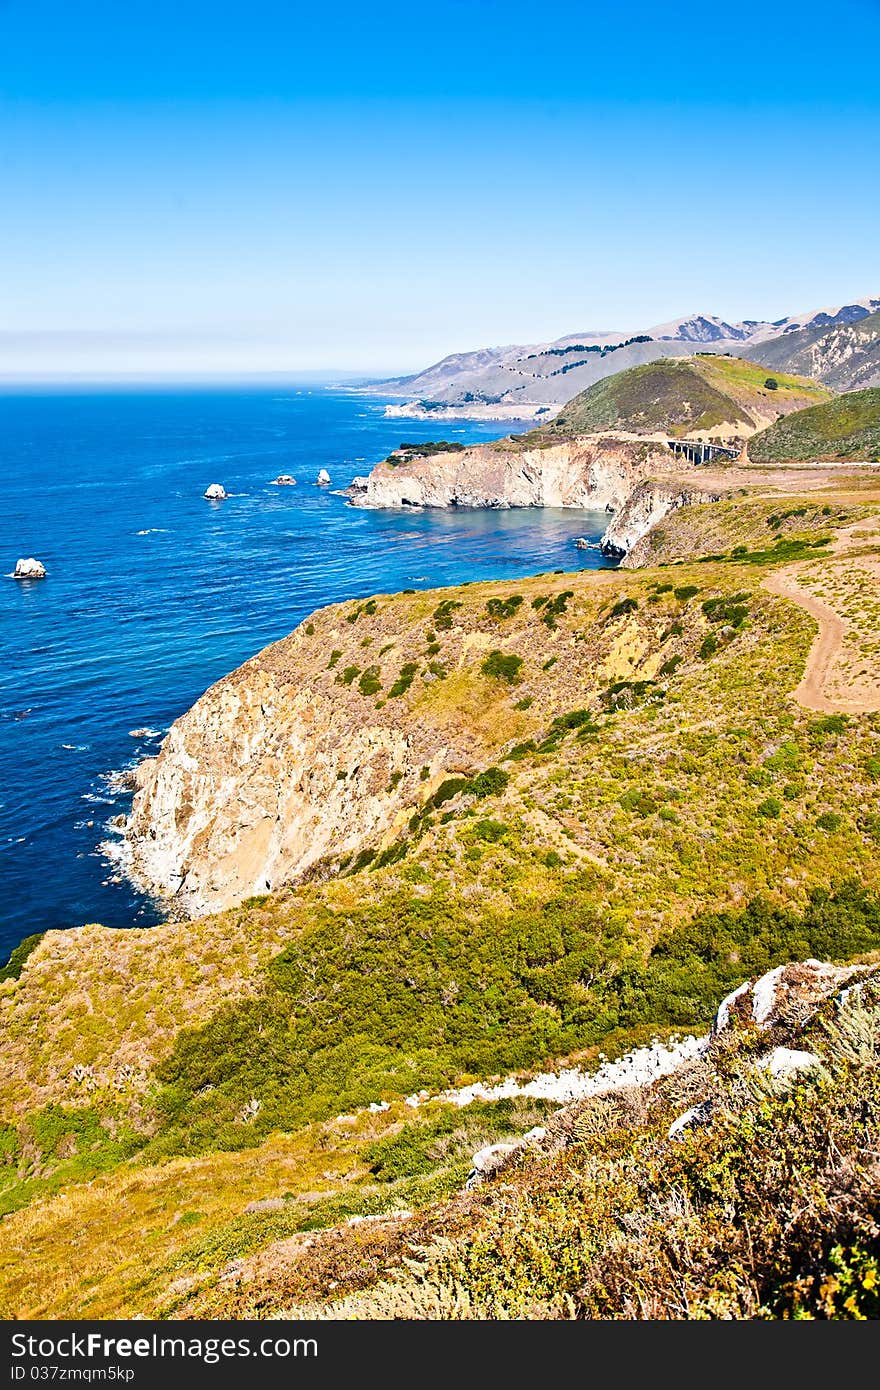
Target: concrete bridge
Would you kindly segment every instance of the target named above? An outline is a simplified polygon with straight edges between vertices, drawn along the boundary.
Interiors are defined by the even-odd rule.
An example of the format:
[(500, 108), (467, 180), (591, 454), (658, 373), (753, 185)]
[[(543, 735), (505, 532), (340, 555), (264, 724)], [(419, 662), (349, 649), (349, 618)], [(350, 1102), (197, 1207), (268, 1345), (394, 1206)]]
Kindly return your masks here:
[(720, 459), (728, 461), (736, 460), (740, 455), (740, 450), (731, 447), (697, 441), (675, 439), (667, 441), (670, 450), (677, 456), (684, 457), (690, 462), (697, 465), (705, 464)]

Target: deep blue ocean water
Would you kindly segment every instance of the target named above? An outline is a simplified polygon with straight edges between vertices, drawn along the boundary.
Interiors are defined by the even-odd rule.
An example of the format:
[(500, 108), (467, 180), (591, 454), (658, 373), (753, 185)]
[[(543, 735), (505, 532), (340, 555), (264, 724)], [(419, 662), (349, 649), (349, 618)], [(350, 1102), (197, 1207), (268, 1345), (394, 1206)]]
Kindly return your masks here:
[[(383, 402), (347, 390), (286, 387), (282, 389), (0, 393), (0, 767), (0, 960), (28, 933), (96, 921), (115, 927), (153, 925), (158, 910), (118, 876), (99, 850), (109, 818), (127, 809), (130, 800), (114, 776), (157, 749), (162, 733), (211, 683), (293, 627), (318, 605), (373, 593), (603, 565), (600, 554), (573, 547), (577, 536), (599, 537), (605, 518), (577, 511), (385, 512), (358, 510), (314, 483), (319, 467), (327, 467), (334, 488), (344, 486), (404, 441), (437, 438), (437, 425), (383, 418)], [(442, 436), (470, 442), (507, 433), (507, 424), (445, 423)], [(33, 555), (47, 565), (47, 580), (26, 584), (7, 578), (18, 558)], [(233, 494), (223, 503), (208, 503), (201, 494), (214, 481)], [(269, 481), (283, 471), (295, 475), (298, 487), (273, 487)]]

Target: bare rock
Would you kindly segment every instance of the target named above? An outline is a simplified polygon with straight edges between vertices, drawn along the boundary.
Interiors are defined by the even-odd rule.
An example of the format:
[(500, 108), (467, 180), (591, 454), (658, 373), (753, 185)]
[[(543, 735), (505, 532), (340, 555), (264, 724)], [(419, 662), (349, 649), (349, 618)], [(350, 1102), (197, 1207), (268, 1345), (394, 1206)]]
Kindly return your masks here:
[(711, 1035), (716, 1036), (736, 1023), (765, 1029), (781, 1024), (802, 1026), (823, 1004), (849, 984), (872, 970), (870, 966), (837, 967), (814, 959), (779, 966), (753, 981), (747, 981), (723, 1000), (717, 1012)]
[(47, 573), (45, 566), (37, 559), (31, 557), (27, 558), (21, 558), (17, 561), (12, 577), (19, 580), (33, 580), (45, 578)]
[(224, 500), (228, 497), (228, 493), (223, 485), (218, 483), (213, 483), (209, 485), (204, 494), (204, 498), (208, 500)]

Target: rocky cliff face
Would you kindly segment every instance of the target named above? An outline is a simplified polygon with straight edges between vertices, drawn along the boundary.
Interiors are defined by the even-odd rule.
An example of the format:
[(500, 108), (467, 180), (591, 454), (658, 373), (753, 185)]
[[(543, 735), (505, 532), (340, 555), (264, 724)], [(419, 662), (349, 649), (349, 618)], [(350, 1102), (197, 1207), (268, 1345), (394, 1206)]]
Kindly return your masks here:
[(699, 469), (680, 465), (661, 439), (602, 434), (541, 448), (507, 449), (497, 446), (484, 446), (413, 460), (397, 466), (381, 462), (367, 478), (356, 479), (349, 492), (352, 505), (363, 507), (468, 507), (477, 508), (554, 507), (604, 510), (615, 515), (600, 543), (608, 557), (623, 558), (670, 510), (693, 503), (717, 500), (719, 492), (690, 485), (689, 479), (699, 477)]
[[(498, 632), (469, 631), (432, 611), (450, 590), (328, 608), (209, 689), (171, 728), (157, 757), (141, 764), (132, 811), (124, 831), (123, 856), (133, 877), (184, 917), (220, 910), (309, 874), (324, 859), (337, 865), (368, 846), (375, 851), (400, 838), (413, 811), (450, 775), (471, 773), (492, 762), (502, 739), (517, 735), (525, 717), (497, 710), (510, 686), (482, 681), (474, 694), (469, 672), (499, 640)], [(441, 628), (443, 665), (428, 658), (425, 631)], [(497, 626), (485, 615), (486, 628)]]
[(670, 469), (671, 456), (662, 441), (614, 435), (597, 435), (542, 448), (477, 446), (468, 450), (418, 459), (396, 466), (380, 462), (362, 485), (351, 490), (352, 505), (363, 507), (471, 507), (475, 508), (564, 507), (614, 510), (621, 506), (638, 480), (658, 470)]
[(398, 801), (386, 793), (392, 776), (407, 769), (410, 742), (399, 730), (367, 720), (361, 727), (348, 723), (345, 701), (328, 695), (312, 684), (290, 685), (268, 655), (265, 663), (251, 662), (247, 681), (226, 678), (211, 689), (171, 729), (158, 758), (140, 765), (138, 790), (126, 832), (136, 874), (152, 890), (170, 898), (184, 915), (200, 915), (266, 892), (307, 871), (331, 849), (341, 856), (391, 826)]
[(607, 557), (620, 559), (629, 567), (636, 567), (639, 562), (637, 546), (667, 515), (681, 507), (701, 503), (718, 501), (721, 493), (689, 487), (684, 488), (648, 480), (637, 484), (619, 511), (615, 513), (601, 540), (601, 550)]

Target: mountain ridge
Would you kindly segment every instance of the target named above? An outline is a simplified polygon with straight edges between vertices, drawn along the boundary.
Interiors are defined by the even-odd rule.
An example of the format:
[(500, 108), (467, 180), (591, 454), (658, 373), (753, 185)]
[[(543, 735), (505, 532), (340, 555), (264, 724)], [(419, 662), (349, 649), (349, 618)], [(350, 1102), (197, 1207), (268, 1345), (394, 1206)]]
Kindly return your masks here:
[[(451, 354), (419, 372), (365, 386), (371, 393), (409, 397), (408, 403), (389, 407), (389, 415), (442, 418), (446, 412), (492, 418), (506, 415), (526, 419), (550, 414), (596, 381), (630, 366), (641, 365), (660, 357), (689, 355), (697, 343), (706, 351), (750, 357), (778, 368), (826, 380), (822, 361), (806, 370), (794, 360), (807, 344), (819, 340), (836, 329), (843, 335), (880, 310), (880, 296), (867, 297), (773, 321), (747, 320), (732, 322), (699, 311), (650, 328), (624, 333), (605, 331), (565, 335), (551, 342), (479, 349)], [(836, 389), (847, 389), (850, 378), (845, 367), (838, 364), (835, 379), (827, 382)], [(859, 385), (874, 384), (868, 380), (858, 380)]]

